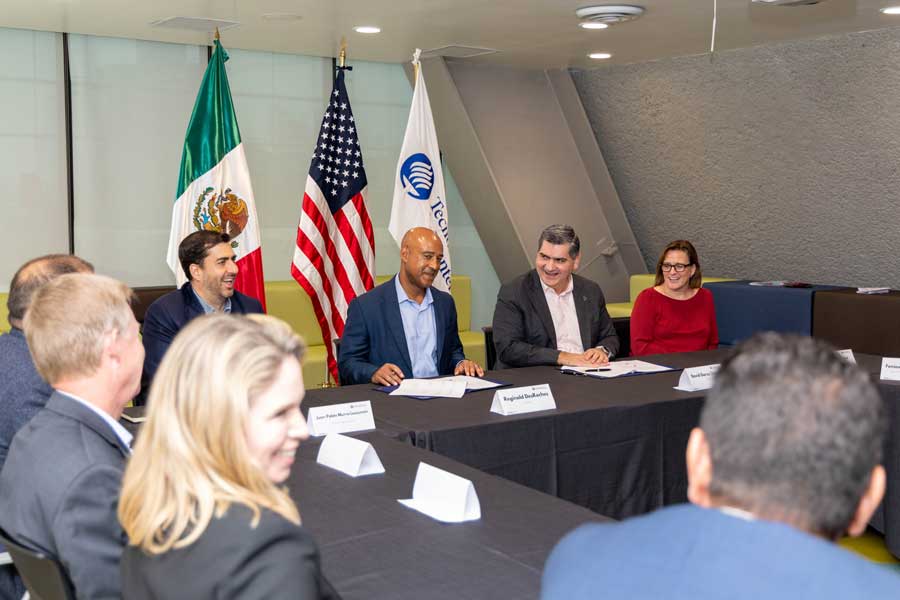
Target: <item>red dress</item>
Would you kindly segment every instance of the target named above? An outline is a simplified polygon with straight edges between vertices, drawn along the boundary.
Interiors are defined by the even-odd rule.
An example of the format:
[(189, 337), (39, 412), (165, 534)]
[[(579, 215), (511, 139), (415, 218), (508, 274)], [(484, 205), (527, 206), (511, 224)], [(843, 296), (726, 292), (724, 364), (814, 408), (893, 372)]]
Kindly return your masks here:
[(691, 299), (679, 300), (668, 297), (652, 288), (648, 288), (639, 294), (633, 308), (630, 323), (631, 355), (636, 356), (652, 354), (697, 351), (717, 348), (719, 342), (712, 293), (701, 287)]

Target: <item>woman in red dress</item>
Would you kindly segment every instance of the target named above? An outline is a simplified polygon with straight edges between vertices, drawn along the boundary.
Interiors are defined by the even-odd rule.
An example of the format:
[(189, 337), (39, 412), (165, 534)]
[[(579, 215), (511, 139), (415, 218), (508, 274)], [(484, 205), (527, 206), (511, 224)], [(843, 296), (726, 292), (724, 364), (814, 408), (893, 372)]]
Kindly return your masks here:
[(631, 348), (633, 356), (714, 349), (718, 347), (718, 333), (712, 295), (709, 291), (701, 287), (702, 278), (698, 255), (693, 245), (687, 240), (677, 240), (668, 244), (657, 261), (655, 286), (644, 290), (637, 298), (632, 312), (630, 326)]

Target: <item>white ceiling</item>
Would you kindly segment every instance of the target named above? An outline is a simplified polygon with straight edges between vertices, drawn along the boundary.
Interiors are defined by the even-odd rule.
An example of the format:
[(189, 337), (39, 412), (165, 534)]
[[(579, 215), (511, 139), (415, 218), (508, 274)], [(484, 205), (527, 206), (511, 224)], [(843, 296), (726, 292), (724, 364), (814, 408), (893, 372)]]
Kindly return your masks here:
[[(209, 44), (212, 34), (153, 27), (149, 23), (170, 16), (209, 17), (240, 22), (239, 26), (222, 32), (222, 42), (227, 47), (334, 57), (343, 35), (348, 39), (348, 58), (400, 63), (409, 59), (414, 48), (430, 49), (450, 45), (463, 45), (498, 49), (500, 53), (466, 60), (528, 67), (598, 67), (598, 62), (585, 57), (590, 52), (611, 52), (614, 57), (605, 64), (638, 62), (666, 57), (704, 53), (709, 50), (714, 0), (643, 0), (646, 13), (641, 19), (594, 32), (578, 28), (574, 12), (577, 7), (604, 2), (567, 0), (13, 0), (2, 0), (0, 26), (195, 44)], [(891, 0), (824, 0), (818, 5), (795, 7), (760, 6), (747, 0), (718, 0), (717, 50), (900, 25), (900, 18), (881, 15), (877, 9), (891, 4)], [(355, 34), (352, 26), (374, 23), (383, 29), (380, 35)], [(289, 13), (303, 18), (291, 21), (271, 21), (262, 16), (267, 13)]]

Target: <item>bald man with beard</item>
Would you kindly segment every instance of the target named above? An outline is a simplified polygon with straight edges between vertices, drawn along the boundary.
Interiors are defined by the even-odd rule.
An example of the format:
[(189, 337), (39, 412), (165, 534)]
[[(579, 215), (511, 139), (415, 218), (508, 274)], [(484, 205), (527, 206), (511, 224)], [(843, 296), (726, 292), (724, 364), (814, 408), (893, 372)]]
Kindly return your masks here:
[(475, 362), (465, 358), (458, 332), (456, 307), (451, 295), (431, 287), (443, 256), (443, 245), (438, 235), (428, 228), (413, 228), (404, 235), (401, 245), (401, 267), (397, 275), (387, 282), (358, 297), (351, 302), (340, 347), (338, 364), (341, 385), (372, 383), (380, 385), (399, 385), (404, 378), (418, 378), (457, 374), (481, 376), (484, 370)]

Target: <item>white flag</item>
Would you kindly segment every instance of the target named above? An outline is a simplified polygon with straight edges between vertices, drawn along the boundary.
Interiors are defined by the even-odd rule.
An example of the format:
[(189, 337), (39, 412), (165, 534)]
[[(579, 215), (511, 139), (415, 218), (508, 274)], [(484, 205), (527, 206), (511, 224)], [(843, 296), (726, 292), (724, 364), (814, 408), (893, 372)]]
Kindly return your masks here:
[(440, 153), (430, 105), (419, 59), (421, 49), (416, 49), (412, 63), (417, 66), (413, 98), (405, 136), (398, 163), (389, 229), (392, 236), (400, 246), (403, 235), (410, 229), (416, 227), (427, 227), (436, 232), (443, 242), (444, 256), (440, 266), (440, 276), (435, 278), (433, 285), (439, 290), (450, 291), (451, 281), (451, 263), (449, 250), (448, 215)]

